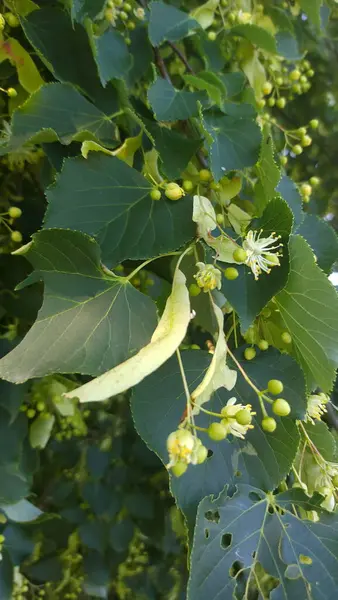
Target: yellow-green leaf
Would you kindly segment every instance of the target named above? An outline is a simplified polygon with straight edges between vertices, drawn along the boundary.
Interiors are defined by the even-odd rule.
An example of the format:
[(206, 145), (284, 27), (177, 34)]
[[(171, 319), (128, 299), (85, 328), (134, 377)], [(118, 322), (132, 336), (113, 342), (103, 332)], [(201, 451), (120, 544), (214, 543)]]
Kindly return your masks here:
[(41, 87), (44, 83), (36, 66), (30, 55), (15, 38), (9, 38), (5, 41), (2, 41), (0, 48), (0, 63), (7, 59), (17, 68), (18, 78), (20, 83), (23, 88), (31, 94)]

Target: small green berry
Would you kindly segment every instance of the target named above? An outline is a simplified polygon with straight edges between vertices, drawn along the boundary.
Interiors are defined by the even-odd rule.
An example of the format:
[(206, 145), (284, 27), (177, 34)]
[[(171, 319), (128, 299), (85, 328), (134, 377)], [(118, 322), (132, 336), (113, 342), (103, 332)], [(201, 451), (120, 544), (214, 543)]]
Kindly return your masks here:
[(208, 37), (209, 41), (215, 41), (217, 37), (217, 35), (215, 31), (212, 31), (208, 32)]
[(230, 267), (224, 270), (224, 274), (225, 278), (231, 281), (237, 279), (237, 278), (239, 275), (238, 269)]
[(132, 6), (128, 3), (123, 3), (123, 9), (127, 12), (131, 12), (132, 10)]
[(194, 187), (194, 185), (192, 181), (190, 180), (184, 180), (182, 186), (183, 188), (187, 193), (192, 191)]
[(306, 73), (308, 77), (313, 77), (315, 75), (315, 71), (313, 69), (309, 69)]
[(271, 82), (267, 81), (263, 84), (262, 88), (262, 92), (264, 95), (268, 95), (272, 92), (273, 86)]
[(126, 21), (128, 18), (128, 14), (124, 11), (120, 11), (119, 16), (122, 19), (120, 20)]
[(199, 295), (201, 293), (201, 289), (197, 284), (193, 283), (189, 286), (189, 292), (190, 296), (194, 297)]
[(270, 97), (267, 102), (268, 106), (271, 107), (275, 106), (276, 102), (275, 98), (271, 97)]
[(161, 191), (158, 189), (154, 189), (150, 191), (150, 196), (153, 201), (157, 201), (161, 199)]
[(257, 105), (259, 109), (263, 109), (265, 107), (266, 103), (267, 102), (263, 99), (259, 99), (258, 101), (257, 99)]
[(312, 129), (317, 129), (319, 125), (319, 120), (317, 119), (312, 119), (309, 124)]
[(292, 151), (295, 155), (299, 155), (302, 154), (303, 150), (301, 145), (299, 144), (297, 144), (292, 147)]
[(197, 451), (197, 464), (202, 464), (207, 459), (208, 455), (208, 449), (204, 446), (202, 445)]
[(6, 23), (4, 18), (2, 14), (0, 12), (0, 31), (3, 31), (5, 27), (5, 25)]
[(22, 214), (22, 210), (20, 208), (13, 206), (9, 208), (8, 213), (10, 218), (15, 219), (20, 218)]
[(175, 477), (179, 477), (183, 475), (186, 471), (188, 467), (188, 466), (186, 463), (182, 462), (177, 462), (171, 469), (171, 471)]
[(313, 175), (310, 179), (310, 184), (315, 187), (319, 185), (320, 183), (320, 179), (318, 177), (314, 176)]
[(5, 536), (2, 534), (0, 534), (0, 544), (2, 544), (5, 540)]
[(312, 141), (312, 138), (310, 136), (306, 135), (304, 135), (301, 139), (301, 144), (303, 147), (307, 147), (311, 145)]
[(299, 70), (297, 69), (295, 69), (290, 72), (289, 77), (291, 81), (298, 81), (300, 78), (301, 74)]
[(247, 255), (246, 251), (242, 248), (238, 248), (234, 251), (233, 256), (233, 258), (236, 262), (241, 263), (245, 262), (246, 258), (247, 260)]
[(283, 85), (283, 78), (281, 77), (277, 77), (276, 80), (276, 85), (279, 87)]
[(18, 18), (12, 13), (11, 12), (7, 12), (4, 16), (9, 26), (13, 28), (19, 26), (20, 22)]
[(298, 83), (296, 83), (292, 85), (292, 88), (291, 88), (294, 93), (301, 94), (302, 92), (302, 86)]
[(22, 240), (22, 236), (21, 232), (14, 230), (11, 233), (11, 240), (16, 243), (20, 243)]
[(176, 201), (180, 199), (181, 199), (184, 194), (184, 190), (176, 183), (175, 182), (171, 182), (166, 185), (165, 194), (168, 199), (172, 201)]
[(17, 91), (15, 90), (16, 89), (11, 87), (7, 89), (7, 95), (12, 98), (16, 97), (17, 95)]
[(33, 419), (35, 417), (36, 413), (35, 409), (29, 408), (31, 409), (28, 409), (26, 413), (28, 418), (31, 419)]
[(300, 186), (300, 188), (301, 194), (304, 196), (310, 196), (312, 192), (312, 188), (311, 185), (304, 183)]
[(250, 347), (245, 349), (244, 354), (245, 359), (249, 361), (255, 358), (256, 354), (256, 352), (254, 348)]
[(37, 403), (36, 407), (39, 412), (40, 412), (44, 411), (46, 406), (44, 402), (41, 401)]
[(279, 380), (273, 379), (268, 381), (268, 390), (270, 394), (276, 395), (280, 394), (283, 390), (284, 388), (283, 383)]
[(132, 31), (133, 30), (136, 28), (136, 25), (134, 21), (129, 20), (126, 25), (128, 29)]
[(283, 332), (281, 335), (281, 338), (283, 342), (287, 344), (291, 344), (292, 340), (292, 339), (291, 335), (287, 332)]
[(285, 166), (287, 164), (288, 160), (287, 156), (281, 156), (280, 158), (280, 162), (282, 166)]
[(272, 409), (274, 413), (278, 416), (282, 417), (286, 416), (290, 414), (291, 410), (290, 404), (284, 399), (282, 398), (278, 398), (273, 402)]
[(218, 422), (214, 422), (209, 425), (208, 430), (208, 434), (211, 439), (215, 441), (220, 441), (225, 439), (227, 435), (227, 428), (222, 424)]
[(224, 217), (222, 213), (218, 213), (216, 217), (216, 220), (219, 225), (223, 225), (224, 223)]
[(276, 100), (276, 106), (281, 109), (283, 109), (286, 105), (286, 101), (285, 97), (281, 97)]
[(264, 417), (261, 424), (263, 430), (270, 433), (274, 432), (277, 426), (277, 424), (274, 418), (270, 417)]
[(266, 340), (262, 339), (258, 341), (258, 346), (261, 351), (265, 351), (269, 348), (269, 344)]
[(206, 169), (202, 169), (199, 171), (199, 175), (200, 181), (204, 182), (208, 182), (212, 179), (212, 175), (210, 171), (211, 170)]
[(235, 418), (237, 422), (241, 425), (245, 426), (250, 424), (252, 420), (252, 416), (249, 410), (245, 409), (242, 409), (236, 413)]

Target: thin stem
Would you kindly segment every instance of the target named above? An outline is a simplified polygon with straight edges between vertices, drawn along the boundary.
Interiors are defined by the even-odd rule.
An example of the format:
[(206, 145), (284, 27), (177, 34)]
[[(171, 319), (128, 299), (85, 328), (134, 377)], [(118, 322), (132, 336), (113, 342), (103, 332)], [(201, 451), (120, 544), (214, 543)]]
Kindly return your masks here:
[(194, 71), (188, 62), (184, 55), (177, 46), (173, 43), (169, 41), (168, 42), (169, 45), (179, 58), (185, 66), (188, 71), (192, 74), (194, 75), (195, 73)]
[(256, 393), (260, 398), (261, 393), (259, 389), (257, 388), (248, 376), (236, 358), (233, 354), (228, 346), (227, 351), (235, 363), (241, 373), (243, 377), (251, 388), (252, 388)]
[(193, 405), (197, 407), (203, 412), (211, 416), (216, 416), (214, 417), (222, 418), (222, 414), (221, 413), (217, 413), (212, 411), (210, 411), (206, 409), (201, 406), (197, 405), (196, 403), (192, 402)]
[(161, 73), (162, 77), (168, 81), (170, 83), (171, 83), (171, 79), (168, 72), (162, 57), (161, 58), (160, 52), (158, 48), (154, 47), (153, 50), (155, 58), (156, 65), (157, 65)]
[[(136, 267), (134, 271), (126, 277), (121, 277), (121, 279), (123, 279), (127, 281), (131, 280), (136, 274), (148, 264), (155, 260), (168, 256), (182, 255), (180, 251), (175, 251), (166, 254), (160, 255), (161, 256), (151, 258), (147, 260), (137, 267)], [(108, 268), (107, 271), (109, 271)]]
[(303, 487), (303, 483), (295, 467), (294, 466), (293, 464), (292, 466), (292, 470), (298, 482), (301, 486), (302, 487)]
[(238, 347), (237, 330), (236, 315), (234, 311), (233, 312), (233, 320), (234, 338), (236, 350)]
[(258, 397), (262, 413), (264, 418), (268, 417), (268, 415), (262, 398), (261, 395), (258, 395)]

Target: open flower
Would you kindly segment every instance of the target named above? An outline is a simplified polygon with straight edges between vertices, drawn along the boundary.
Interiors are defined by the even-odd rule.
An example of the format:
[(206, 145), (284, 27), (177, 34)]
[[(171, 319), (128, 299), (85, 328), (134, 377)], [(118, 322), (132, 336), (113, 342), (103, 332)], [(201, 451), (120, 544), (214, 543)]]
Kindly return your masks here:
[(321, 420), (322, 415), (327, 412), (326, 405), (329, 401), (329, 397), (323, 393), (318, 393), (320, 394), (309, 395), (307, 403), (306, 420), (315, 425), (315, 420)]
[(245, 262), (251, 269), (256, 280), (257, 280), (262, 271), (270, 273), (272, 267), (280, 265), (279, 257), (281, 253), (277, 250), (283, 245), (280, 243), (276, 243), (280, 236), (276, 236), (274, 232), (267, 238), (261, 236), (262, 230), (259, 232), (250, 230), (247, 234), (245, 239), (243, 242), (243, 249), (247, 252), (247, 257)]
[(167, 439), (167, 448), (169, 455), (169, 463), (167, 466), (168, 469), (178, 463), (193, 464), (197, 464), (198, 461), (197, 456), (197, 452), (201, 445), (201, 441), (187, 429), (178, 429), (170, 434)]
[(220, 270), (211, 264), (206, 264), (202, 262), (198, 262), (196, 265), (199, 269), (197, 274), (194, 276), (196, 280), (197, 285), (201, 288), (206, 292), (216, 289), (221, 289), (221, 279), (222, 275)]
[(225, 407), (221, 410), (222, 418), (223, 416), (221, 423), (226, 427), (228, 435), (230, 433), (236, 437), (242, 438), (243, 440), (248, 430), (253, 428), (251, 422), (252, 418), (256, 413), (252, 411), (252, 407), (249, 403), (248, 405), (237, 404), (237, 399), (233, 397), (228, 400), (228, 401)]

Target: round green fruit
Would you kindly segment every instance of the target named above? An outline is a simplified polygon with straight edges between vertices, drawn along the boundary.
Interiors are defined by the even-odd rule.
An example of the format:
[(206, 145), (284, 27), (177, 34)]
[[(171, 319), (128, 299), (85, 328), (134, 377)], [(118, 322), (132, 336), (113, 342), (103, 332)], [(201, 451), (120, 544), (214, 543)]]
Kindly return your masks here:
[(319, 185), (320, 183), (320, 179), (317, 177), (316, 176), (312, 176), (309, 181), (310, 181), (310, 184), (315, 187)]
[(197, 464), (202, 464), (207, 459), (208, 455), (208, 449), (204, 446), (203, 445), (198, 449), (197, 454)]
[(252, 420), (252, 417), (250, 411), (246, 409), (242, 409), (236, 413), (235, 418), (237, 422), (241, 425), (245, 426), (250, 424)]
[(241, 263), (245, 262), (246, 258), (247, 260), (247, 255), (246, 251), (242, 248), (238, 248), (234, 251), (233, 256), (233, 258), (236, 262)]
[(193, 190), (194, 186), (193, 182), (190, 180), (184, 180), (182, 186), (185, 192), (189, 193), (190, 192)]
[(285, 400), (281, 398), (277, 398), (274, 402), (272, 406), (272, 409), (274, 413), (278, 416), (282, 417), (286, 416), (290, 414), (291, 410), (290, 404)]
[(212, 31), (208, 32), (208, 37), (209, 41), (215, 41), (217, 37), (217, 35), (215, 31)]
[(277, 426), (277, 424), (274, 418), (270, 417), (264, 417), (261, 424), (263, 430), (270, 433), (274, 432)]
[(227, 435), (227, 431), (226, 427), (222, 424), (218, 422), (214, 422), (209, 425), (209, 426), (207, 431), (210, 438), (215, 441), (221, 441), (225, 439)]
[(297, 144), (292, 147), (292, 151), (295, 155), (299, 155), (302, 154), (303, 150), (301, 145), (299, 144)]
[(276, 100), (276, 106), (281, 109), (285, 108), (286, 104), (286, 99), (283, 97), (281, 97)]
[(232, 267), (230, 267), (224, 270), (224, 275), (226, 279), (231, 281), (237, 279), (239, 275), (239, 273), (237, 269)]
[(264, 95), (268, 95), (272, 92), (273, 86), (271, 82), (267, 81), (263, 84), (262, 88), (262, 92)]
[(15, 230), (11, 232), (11, 240), (16, 243), (20, 243), (22, 240), (22, 236), (21, 232)]
[(172, 472), (175, 477), (179, 477), (183, 475), (186, 471), (188, 467), (189, 466), (185, 463), (183, 462), (179, 462), (174, 465), (173, 466), (171, 469)]
[(306, 135), (304, 135), (301, 139), (301, 143), (302, 147), (307, 147), (311, 145), (312, 143), (312, 138), (310, 136)]
[(319, 125), (319, 120), (317, 119), (312, 119), (309, 124), (312, 129), (317, 129)]
[(8, 213), (10, 218), (15, 219), (19, 218), (22, 214), (22, 210), (20, 208), (13, 206), (9, 208)]
[(254, 348), (250, 347), (245, 349), (244, 354), (245, 359), (250, 361), (251, 360), (255, 358), (256, 354), (256, 352)]
[(292, 339), (291, 335), (287, 332), (283, 332), (281, 335), (281, 337), (282, 341), (286, 344), (290, 344), (292, 343)]
[(194, 297), (198, 296), (201, 292), (201, 288), (196, 284), (192, 283), (189, 287), (189, 292), (190, 296)]
[(168, 183), (165, 190), (165, 194), (168, 199), (172, 201), (176, 201), (180, 199), (184, 195), (184, 191), (182, 189), (177, 183), (173, 182), (169, 183)]
[(17, 96), (17, 92), (15, 88), (10, 87), (10, 88), (7, 89), (7, 95), (12, 98), (16, 97)]
[(272, 395), (276, 395), (281, 394), (284, 388), (283, 384), (280, 380), (272, 379), (268, 381), (268, 389), (269, 393), (274, 394)]
[(259, 341), (257, 345), (261, 351), (265, 351), (269, 348), (269, 344), (266, 340), (263, 339), (259, 340)]
[(199, 172), (199, 178), (201, 182), (208, 182), (212, 179), (212, 175), (209, 169), (201, 169)]

